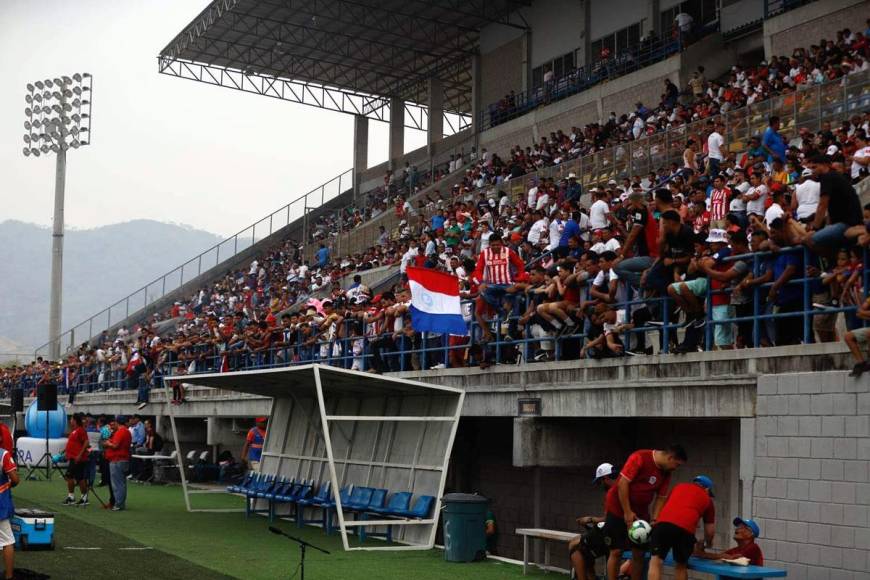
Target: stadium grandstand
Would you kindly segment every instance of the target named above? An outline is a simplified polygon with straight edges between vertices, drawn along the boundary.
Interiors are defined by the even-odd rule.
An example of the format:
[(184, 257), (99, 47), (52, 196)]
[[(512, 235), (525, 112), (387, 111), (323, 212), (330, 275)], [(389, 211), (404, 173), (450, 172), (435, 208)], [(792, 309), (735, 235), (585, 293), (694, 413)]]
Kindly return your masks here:
[[(519, 560), (524, 542), (514, 528), (577, 530), (576, 516), (600, 511), (601, 495), (579, 487), (602, 461), (621, 465), (631, 450), (683, 442), (690, 458), (675, 479), (706, 472), (718, 485), (715, 545), (729, 547), (734, 517), (755, 518), (769, 564), (787, 569), (791, 578), (863, 578), (870, 563), (870, 470), (868, 361), (870, 192), (870, 1), (650, 0), (353, 1), (309, 2), (214, 0), (157, 56), (160, 74), (354, 115), (354, 167), (59, 336), (60, 359), (49, 361), (47, 343), (29, 364), (0, 370), (3, 393), (22, 388), (28, 397), (47, 374), (54, 375), (74, 408), (175, 415), (188, 442), (203, 438), (198, 422), (208, 417), (210, 445), (228, 445), (232, 437), (212, 435), (269, 409), (256, 398), (224, 400), (196, 382), (196, 375), (318, 364), (462, 388), (467, 393), (447, 478), (448, 489), (486, 494), (501, 525), (491, 551)], [(466, 334), (428, 331), (414, 326), (408, 269), (440, 271), (457, 277)], [(367, 168), (370, 121), (389, 123), (388, 162)], [(426, 147), (404, 150), (404, 128), (428, 132)], [(163, 395), (163, 378), (189, 375), (189, 386), (173, 377), (173, 397)], [(552, 561), (566, 570), (575, 563), (565, 548)], [(815, 558), (799, 556), (811, 544)]]

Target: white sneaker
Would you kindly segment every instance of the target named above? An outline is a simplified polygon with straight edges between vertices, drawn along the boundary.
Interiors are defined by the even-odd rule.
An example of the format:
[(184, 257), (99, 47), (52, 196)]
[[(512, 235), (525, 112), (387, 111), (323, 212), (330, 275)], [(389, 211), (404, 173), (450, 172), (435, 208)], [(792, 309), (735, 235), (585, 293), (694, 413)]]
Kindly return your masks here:
[(437, 370), (446, 369), (447, 367), (444, 363), (440, 363), (430, 367), (430, 370)]

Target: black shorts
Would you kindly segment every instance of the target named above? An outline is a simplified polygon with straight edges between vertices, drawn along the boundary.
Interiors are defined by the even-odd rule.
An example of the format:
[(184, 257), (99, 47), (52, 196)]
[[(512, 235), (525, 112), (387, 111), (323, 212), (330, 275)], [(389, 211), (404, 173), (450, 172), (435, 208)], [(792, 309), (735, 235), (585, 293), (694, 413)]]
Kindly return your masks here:
[(587, 526), (586, 532), (582, 535), (579, 548), (587, 563), (591, 562), (600, 557), (607, 556), (609, 550), (602, 529), (595, 525), (591, 526)]
[(667, 522), (662, 522), (653, 526), (650, 539), (651, 554), (664, 559), (672, 549), (673, 553), (673, 558), (676, 563), (683, 564), (687, 563), (689, 558), (693, 553), (696, 542), (695, 536), (677, 525)]
[(75, 481), (81, 481), (88, 478), (88, 472), (89, 462), (73, 462), (71, 461), (68, 466), (66, 472), (66, 479), (71, 479)]
[(605, 524), (602, 530), (605, 542), (610, 550), (618, 549), (623, 551), (629, 549), (648, 550), (650, 544), (637, 544), (631, 541), (628, 536), (628, 528), (623, 517), (607, 513), (605, 517)]

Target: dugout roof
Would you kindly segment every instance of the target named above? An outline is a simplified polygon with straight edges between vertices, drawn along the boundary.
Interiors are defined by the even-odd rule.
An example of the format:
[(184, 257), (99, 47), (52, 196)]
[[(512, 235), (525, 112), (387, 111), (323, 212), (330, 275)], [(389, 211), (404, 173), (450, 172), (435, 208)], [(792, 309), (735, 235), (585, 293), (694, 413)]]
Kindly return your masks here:
[(467, 114), (471, 112), (471, 57), (478, 48), (480, 28), (494, 22), (526, 28), (509, 19), (518, 6), (531, 4), (526, 0), (214, 0), (159, 53), (159, 67), (161, 73), (334, 110), (387, 120), (390, 96), (421, 106), (428, 104), (427, 81), (433, 77), (441, 80), (444, 93), (444, 110)]

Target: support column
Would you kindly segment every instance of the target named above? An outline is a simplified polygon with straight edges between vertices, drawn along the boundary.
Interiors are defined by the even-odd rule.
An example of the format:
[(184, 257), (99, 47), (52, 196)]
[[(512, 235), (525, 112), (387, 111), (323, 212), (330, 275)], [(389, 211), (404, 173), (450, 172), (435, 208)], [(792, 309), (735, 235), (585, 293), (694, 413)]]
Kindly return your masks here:
[(583, 30), (582, 34), (583, 42), (583, 52), (582, 59), (578, 59), (576, 66), (590, 66), (592, 62), (591, 47), (591, 35), (592, 31), (591, 22), (591, 8), (592, 0), (585, 0), (583, 4), (584, 11), (583, 22)]
[(390, 101), (389, 143), (389, 160), (390, 168), (394, 171), (399, 168), (398, 162), (404, 153), (404, 103), (402, 99), (392, 97)]
[(479, 134), (485, 124), (485, 120), (482, 115), (481, 100), (481, 58), (479, 53), (475, 53), (472, 57), (471, 66), (471, 85), (472, 89), (471, 94), (472, 131), (474, 136), (474, 146), (479, 152)]
[(434, 156), (434, 145), (443, 138), (443, 92), (441, 79), (432, 77), (428, 81), (428, 137), (427, 141), (428, 151), (428, 155), (430, 159)]
[(362, 115), (354, 115), (354, 122), (353, 163), (353, 183), (354, 197), (356, 198), (361, 192), (360, 188), (361, 184), (361, 173), (367, 169), (368, 159), (368, 139), (369, 119)]
[(531, 37), (532, 32), (531, 28), (527, 28), (522, 36), (522, 83), (523, 89), (526, 93), (530, 92), (532, 84), (531, 47), (532, 46)]
[(650, 30), (654, 30), (659, 38), (662, 36), (660, 28), (660, 0), (648, 0), (647, 13), (648, 24), (642, 32), (642, 36), (646, 36)]

